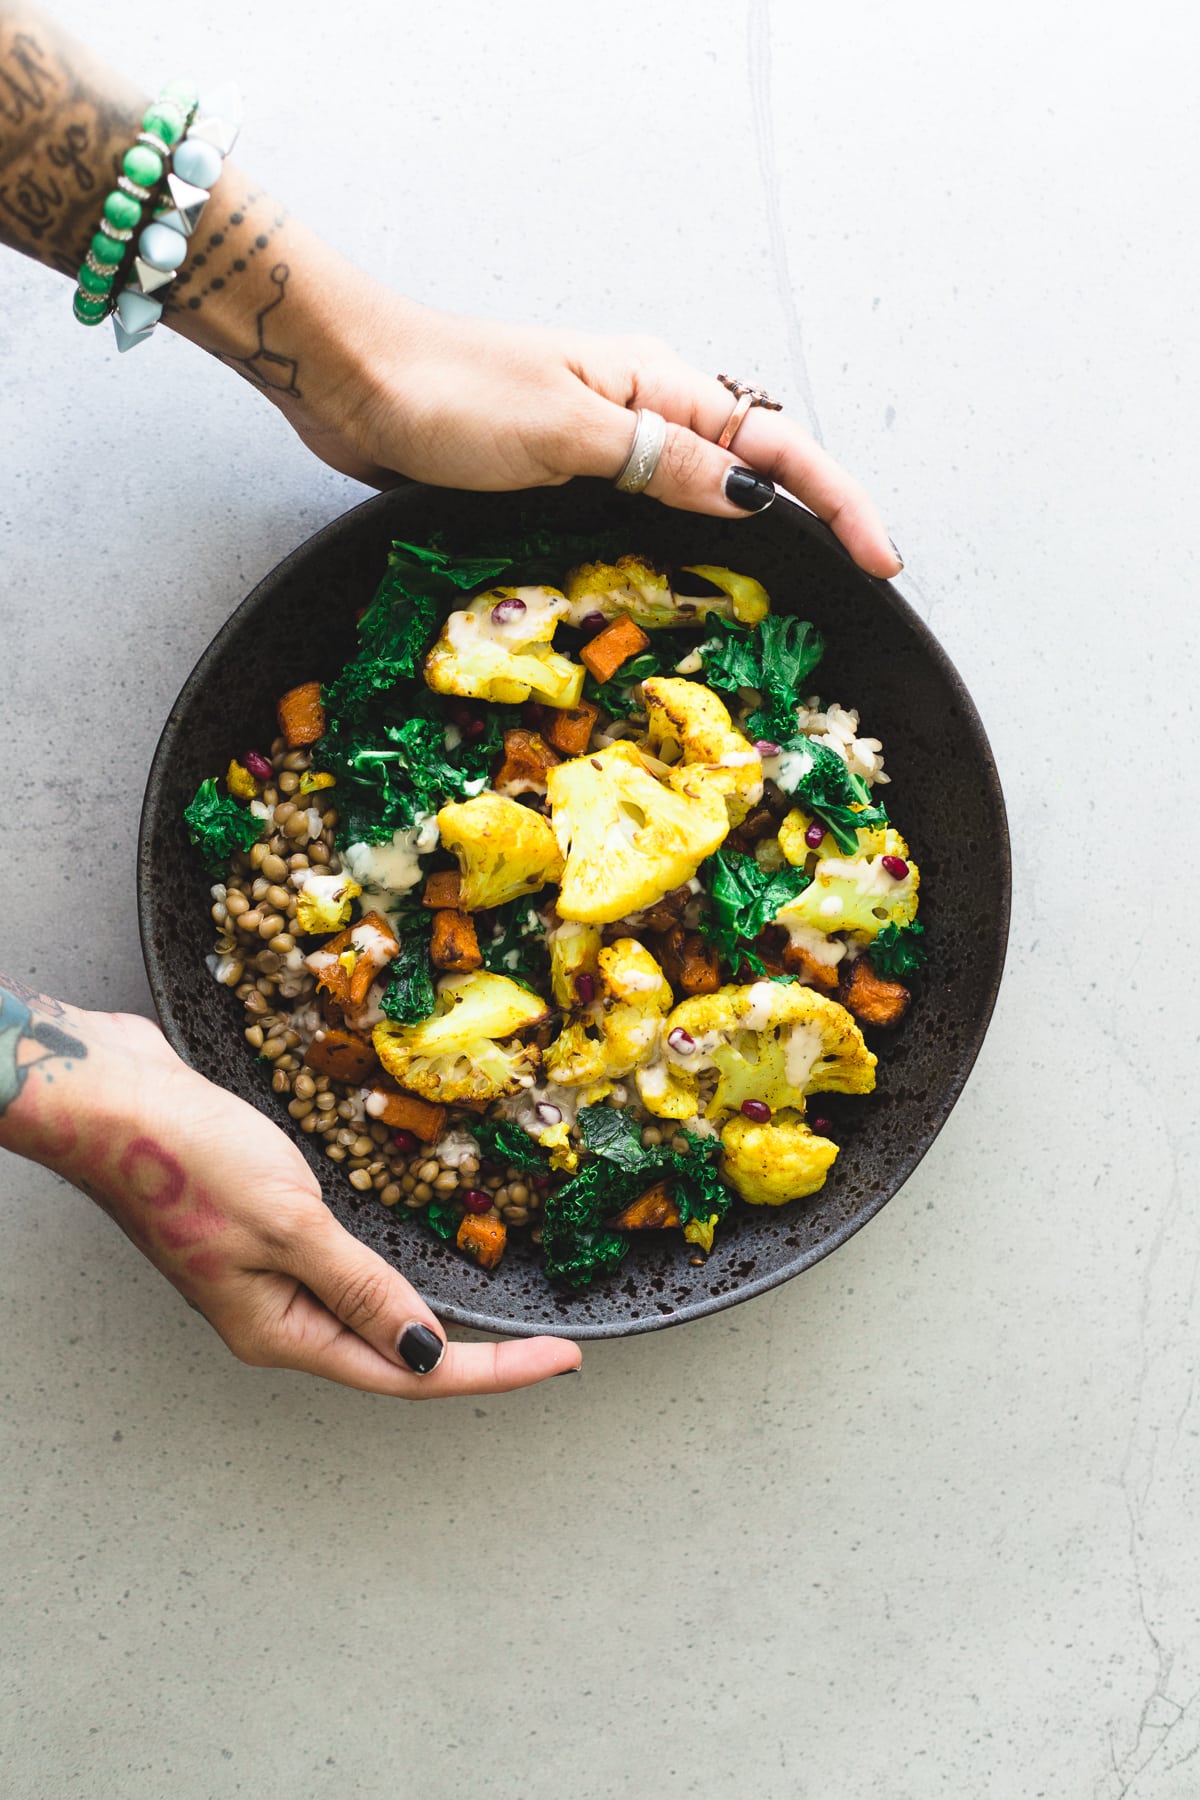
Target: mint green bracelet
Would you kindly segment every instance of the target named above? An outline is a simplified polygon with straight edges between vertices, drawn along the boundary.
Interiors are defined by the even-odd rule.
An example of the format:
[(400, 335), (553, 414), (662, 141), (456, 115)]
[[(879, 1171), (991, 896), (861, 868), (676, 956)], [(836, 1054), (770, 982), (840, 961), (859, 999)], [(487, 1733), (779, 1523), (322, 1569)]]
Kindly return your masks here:
[(183, 78), (170, 81), (143, 115), (141, 131), (122, 159), (122, 172), (115, 187), (107, 194), (98, 226), (78, 274), (73, 306), (74, 316), (85, 325), (98, 325), (114, 308), (114, 290), (121, 267), (130, 255), (129, 246), (149, 204), (165, 180), (170, 156), (194, 118), (198, 99), (195, 83)]

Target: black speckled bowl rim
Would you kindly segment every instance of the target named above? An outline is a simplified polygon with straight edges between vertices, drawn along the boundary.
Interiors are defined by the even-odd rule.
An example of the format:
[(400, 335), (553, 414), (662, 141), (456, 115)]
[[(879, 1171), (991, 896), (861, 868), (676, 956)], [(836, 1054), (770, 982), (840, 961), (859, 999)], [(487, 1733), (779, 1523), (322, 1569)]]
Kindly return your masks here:
[[(718, 521), (616, 496), (606, 483), (578, 481), (564, 488), (509, 495), (464, 494), (407, 484), (369, 499), (312, 536), (265, 577), (222, 626), (189, 675), (165, 723), (149, 772), (139, 831), (137, 890), (139, 925), (150, 988), (166, 1037), (185, 1061), (250, 1101), (287, 1131), (318, 1175), (334, 1216), (408, 1274), (445, 1323), (509, 1335), (559, 1334), (581, 1339), (631, 1335), (678, 1324), (753, 1298), (802, 1272), (846, 1242), (900, 1189), (938, 1135), (967, 1082), (990, 1021), (1003, 970), (1010, 918), (1011, 862), (1005, 806), (996, 767), (980, 717), (957, 671), (927, 625), (891, 585), (859, 571), (824, 524), (785, 498), (750, 522)], [(844, 1149), (822, 1193), (784, 1209), (735, 1207), (708, 1261), (697, 1271), (674, 1233), (669, 1247), (639, 1241), (617, 1274), (582, 1295), (561, 1294), (545, 1283), (532, 1246), (513, 1249), (490, 1277), (414, 1224), (361, 1197), (290, 1119), (240, 1038), (240, 1006), (202, 968), (211, 935), (206, 877), (187, 844), (179, 809), (205, 775), (216, 772), (272, 716), (275, 696), (293, 681), (332, 674), (351, 649), (353, 609), (370, 598), (392, 536), (420, 541), (423, 528), (446, 527), (469, 549), (473, 535), (495, 536), (519, 519), (575, 530), (627, 523), (630, 546), (673, 561), (724, 562), (764, 578), (776, 604), (815, 617), (830, 643), (820, 690), (861, 711), (865, 728), (883, 739), (898, 820), (923, 870), (922, 910), (934, 955), (901, 1033), (871, 1040), (880, 1057), (878, 1092), (869, 1098), (818, 1097)], [(243, 705), (237, 689), (254, 629), (323, 572), (326, 583), (370, 553), (347, 592), (339, 649), (272, 651)], [(305, 600), (320, 643), (327, 634), (324, 591)], [(896, 713), (897, 690), (907, 681), (925, 710)], [(780, 596), (794, 578), (801, 590), (794, 602)], [(207, 717), (209, 744), (196, 722)]]

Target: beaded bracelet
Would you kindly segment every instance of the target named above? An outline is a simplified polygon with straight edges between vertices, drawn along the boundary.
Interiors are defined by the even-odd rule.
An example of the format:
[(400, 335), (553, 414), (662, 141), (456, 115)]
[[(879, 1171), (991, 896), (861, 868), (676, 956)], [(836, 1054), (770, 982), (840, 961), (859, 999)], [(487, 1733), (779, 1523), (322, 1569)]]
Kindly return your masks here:
[(224, 161), (237, 137), (240, 106), (236, 90), (230, 87), (210, 97), (197, 110), (184, 138), (173, 149), (171, 170), (166, 176), (166, 202), (140, 231), (131, 276), (117, 296), (113, 324), (119, 351), (124, 352), (149, 338), (162, 316), (166, 289), (187, 257), (188, 240), (198, 225)]
[(182, 78), (170, 81), (143, 115), (141, 131), (122, 159), (122, 173), (105, 200), (100, 221), (78, 273), (73, 315), (84, 325), (99, 325), (113, 308), (113, 288), (128, 245), (165, 173), (166, 159), (194, 119), (197, 103), (195, 84)]

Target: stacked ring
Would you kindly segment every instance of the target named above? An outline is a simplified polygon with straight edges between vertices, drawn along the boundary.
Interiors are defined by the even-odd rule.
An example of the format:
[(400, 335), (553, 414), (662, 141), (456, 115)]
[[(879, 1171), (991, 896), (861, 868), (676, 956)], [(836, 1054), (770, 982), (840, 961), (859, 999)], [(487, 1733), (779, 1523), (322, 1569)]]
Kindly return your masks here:
[(184, 137), (173, 149), (171, 170), (167, 175), (164, 202), (139, 234), (131, 275), (117, 296), (113, 324), (119, 351), (125, 352), (150, 337), (163, 313), (165, 291), (188, 256), (188, 241), (197, 226), (239, 129), (235, 116), (240, 109), (236, 90), (230, 88), (210, 97), (197, 109)]
[(73, 307), (75, 317), (86, 325), (98, 325), (113, 309), (113, 289), (133, 235), (165, 174), (167, 160), (174, 146), (181, 140), (196, 112), (195, 86), (184, 78), (170, 81), (143, 115), (138, 136), (124, 155), (117, 184), (106, 197), (98, 225), (78, 274)]
[(666, 442), (667, 426), (662, 416), (648, 409), (639, 409), (636, 413), (635, 432), (627, 460), (613, 483), (618, 491), (630, 494), (642, 493), (652, 478), (660, 460)]

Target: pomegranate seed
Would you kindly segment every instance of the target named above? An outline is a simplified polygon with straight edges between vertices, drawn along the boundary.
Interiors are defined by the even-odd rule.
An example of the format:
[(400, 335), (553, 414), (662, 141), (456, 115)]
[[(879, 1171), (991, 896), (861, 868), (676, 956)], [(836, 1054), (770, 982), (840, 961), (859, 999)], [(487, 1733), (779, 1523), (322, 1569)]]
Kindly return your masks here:
[(882, 865), (888, 874), (898, 881), (903, 879), (909, 874), (909, 865), (904, 859), (893, 855), (884, 855), (881, 859)]
[(461, 728), (463, 738), (467, 740), (474, 740), (480, 738), (486, 730), (486, 721), (476, 718), (471, 718), (464, 723)]
[(493, 1203), (491, 1194), (481, 1189), (472, 1188), (466, 1190), (459, 1197), (462, 1203), (468, 1211), (478, 1213), (490, 1210)]
[(677, 1027), (669, 1033), (667, 1041), (669, 1046), (681, 1055), (688, 1055), (695, 1049), (695, 1041), (691, 1034), (681, 1027)]
[(748, 1099), (743, 1102), (740, 1109), (743, 1115), (755, 1122), (762, 1123), (768, 1122), (772, 1115), (771, 1109), (766, 1103), (756, 1100)]
[(753, 748), (761, 757), (774, 757), (781, 754), (781, 746), (772, 740), (758, 739), (753, 742)]
[(562, 1113), (560, 1108), (552, 1103), (544, 1102), (538, 1102), (535, 1107), (535, 1111), (540, 1121), (547, 1124), (553, 1125), (562, 1121)]
[(514, 622), (523, 616), (527, 612), (526, 602), (515, 596), (503, 600), (495, 605), (492, 609), (491, 616), (494, 622), (501, 625)]
[(590, 973), (584, 972), (576, 976), (575, 983), (575, 988), (578, 1000), (586, 1004), (591, 1002), (595, 999), (596, 985), (594, 977)]
[(586, 614), (580, 621), (580, 628), (590, 632), (595, 632), (602, 628), (606, 622), (603, 613), (597, 611)]
[(273, 773), (270, 761), (259, 752), (251, 750), (245, 753), (243, 759), (243, 765), (255, 779), (264, 782), (269, 782), (272, 778)]
[(825, 828), (818, 823), (814, 822), (807, 829), (805, 833), (805, 842), (808, 847), (814, 849), (818, 848), (826, 836)]
[(406, 1155), (414, 1153), (419, 1148), (419, 1141), (413, 1133), (406, 1129), (396, 1129), (393, 1133), (393, 1144), (401, 1153)]
[(832, 1121), (823, 1117), (819, 1117), (812, 1121), (812, 1132), (822, 1135), (828, 1133), (832, 1128)]

